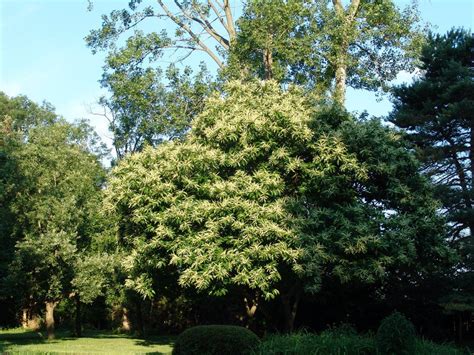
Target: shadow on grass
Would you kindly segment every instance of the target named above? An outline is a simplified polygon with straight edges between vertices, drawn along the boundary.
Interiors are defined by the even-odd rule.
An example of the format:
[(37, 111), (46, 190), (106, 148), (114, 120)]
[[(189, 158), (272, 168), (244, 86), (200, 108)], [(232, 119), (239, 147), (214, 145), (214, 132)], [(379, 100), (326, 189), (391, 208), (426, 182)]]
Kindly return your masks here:
[(19, 329), (15, 329), (2, 332), (0, 332), (0, 353), (2, 354), (6, 352), (11, 345), (33, 345), (46, 343), (51, 344), (58, 343), (64, 340), (76, 340), (77, 338), (72, 337), (68, 332), (60, 331), (56, 333), (56, 339), (52, 340), (48, 340), (46, 332), (40, 331), (35, 331)]
[[(106, 339), (110, 340), (127, 338), (133, 341), (134, 345), (149, 347), (159, 345), (173, 345), (174, 341), (174, 337), (170, 336), (164, 336), (152, 335), (145, 338), (139, 338), (126, 334), (117, 334), (110, 332), (85, 330), (80, 338), (72, 336), (70, 331), (59, 330), (55, 332), (56, 338), (53, 340), (47, 340), (47, 334), (43, 331), (38, 331), (24, 330), (19, 328), (4, 331), (0, 331), (0, 354), (6, 354), (10, 353), (9, 349), (13, 346), (48, 344), (56, 344), (65, 341), (73, 341), (87, 338)], [(151, 351), (145, 354), (165, 354), (161, 352)], [(47, 354), (53, 354), (53, 352), (47, 352)], [(41, 352), (42, 354), (46, 354), (46, 352)]]
[(174, 343), (175, 337), (167, 336), (150, 336), (143, 339), (141, 339), (135, 338), (135, 345), (148, 347), (146, 346), (163, 345), (174, 345)]

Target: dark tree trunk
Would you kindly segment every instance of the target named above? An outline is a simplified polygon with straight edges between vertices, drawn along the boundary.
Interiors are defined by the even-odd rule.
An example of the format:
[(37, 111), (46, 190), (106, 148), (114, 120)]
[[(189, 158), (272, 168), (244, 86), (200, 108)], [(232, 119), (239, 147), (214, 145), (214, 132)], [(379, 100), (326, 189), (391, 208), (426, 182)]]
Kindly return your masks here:
[[(470, 130), (470, 136), (469, 159), (471, 178), (471, 182), (469, 188), (470, 192), (469, 195), (472, 199), (472, 195), (474, 191), (474, 126), (472, 126)], [(472, 247), (474, 251), (474, 222), (471, 217), (469, 222), (470, 236), (471, 247)], [(472, 209), (472, 203), (470, 208)], [(471, 212), (469, 215), (472, 216)]]
[(81, 297), (77, 296), (75, 298), (75, 336), (77, 337), (81, 337), (82, 335), (81, 308), (81, 303), (80, 298)]
[(55, 328), (54, 311), (56, 306), (58, 302), (56, 301), (49, 301), (45, 303), (46, 307), (45, 321), (48, 338), (50, 340), (55, 338)]
[(286, 333), (290, 333), (294, 331), (294, 324), (297, 312), (298, 306), (302, 293), (298, 286), (294, 286), (288, 293), (282, 295), (281, 298), (283, 307), (284, 319), (284, 330)]
[(142, 310), (142, 302), (140, 298), (137, 298), (135, 301), (136, 310), (135, 319), (135, 324), (134, 326), (136, 334), (139, 338), (144, 336), (144, 328)]
[(264, 76), (265, 80), (269, 80), (273, 79), (273, 54), (271, 50), (272, 49), (265, 49), (263, 52), (264, 73)]

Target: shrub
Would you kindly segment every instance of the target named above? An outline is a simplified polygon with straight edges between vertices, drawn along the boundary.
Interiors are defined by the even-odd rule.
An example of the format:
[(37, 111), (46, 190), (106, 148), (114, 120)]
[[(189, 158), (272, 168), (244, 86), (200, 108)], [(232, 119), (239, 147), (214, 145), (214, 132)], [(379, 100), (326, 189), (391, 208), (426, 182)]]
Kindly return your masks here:
[(384, 319), (381, 323), (377, 332), (376, 341), (378, 351), (382, 354), (415, 354), (416, 338), (414, 326), (404, 315), (398, 312), (395, 312)]
[(335, 332), (332, 330), (327, 330), (320, 334), (316, 334), (300, 332), (287, 335), (274, 335), (266, 337), (258, 348), (254, 352), (255, 355), (306, 355), (310, 354), (339, 355), (371, 355), (376, 353), (375, 344), (372, 338), (355, 334), (344, 334), (339, 329)]
[[(344, 325), (339, 327), (326, 330), (319, 334), (300, 332), (287, 335), (273, 335), (265, 337), (258, 348), (253, 351), (253, 355), (325, 355), (380, 355), (393, 354), (394, 352), (387, 352), (377, 351), (375, 338), (371, 335), (364, 335), (356, 334), (354, 330)], [(426, 340), (416, 339), (416, 344), (414, 348), (413, 354), (420, 355), (463, 355), (469, 353), (448, 344), (439, 345)]]
[(467, 348), (465, 351), (456, 347), (452, 344), (437, 344), (427, 340), (421, 339), (417, 339), (416, 343), (415, 348), (414, 354), (419, 355), (430, 355), (434, 354), (439, 355), (459, 355), (472, 354)]
[(190, 328), (180, 334), (174, 346), (173, 355), (183, 355), (200, 354), (204, 355), (219, 354), (247, 354), (259, 345), (260, 341), (256, 334), (245, 328), (236, 326), (213, 325), (207, 326), (198, 326)]

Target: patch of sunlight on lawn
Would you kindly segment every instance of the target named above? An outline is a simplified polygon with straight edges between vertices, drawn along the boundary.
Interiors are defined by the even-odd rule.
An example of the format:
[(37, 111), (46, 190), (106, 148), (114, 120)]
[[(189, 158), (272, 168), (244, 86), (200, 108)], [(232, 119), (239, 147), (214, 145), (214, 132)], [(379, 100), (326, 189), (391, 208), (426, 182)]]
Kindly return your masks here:
[(74, 338), (69, 336), (67, 332), (57, 332), (57, 339), (49, 341), (45, 338), (46, 334), (43, 332), (26, 331), (22, 329), (12, 329), (8, 330), (0, 330), (0, 353), (15, 354), (23, 353), (48, 354), (66, 353), (71, 354), (148, 354), (171, 354), (174, 338), (165, 336), (150, 336), (145, 339), (141, 339), (121, 334), (114, 334), (107, 332), (97, 332), (85, 331), (82, 338)]

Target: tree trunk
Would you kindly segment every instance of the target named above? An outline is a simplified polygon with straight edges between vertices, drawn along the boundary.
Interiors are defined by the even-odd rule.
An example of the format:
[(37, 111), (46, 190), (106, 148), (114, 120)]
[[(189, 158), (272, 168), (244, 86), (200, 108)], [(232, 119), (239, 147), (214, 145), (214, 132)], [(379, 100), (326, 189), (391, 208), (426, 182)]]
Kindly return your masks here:
[(137, 336), (139, 337), (143, 337), (144, 335), (144, 328), (142, 310), (142, 302), (140, 298), (137, 298), (135, 302), (136, 306), (136, 318), (135, 331)]
[[(474, 126), (472, 126), (470, 130), (470, 139), (469, 156), (469, 160), (471, 176), (470, 192), (470, 196), (472, 199), (472, 194), (474, 191)], [(470, 235), (471, 247), (473, 251), (474, 249), (474, 222), (471, 217), (471, 219), (469, 222)], [(471, 208), (472, 210), (472, 206), (471, 204)]]
[(336, 80), (335, 87), (334, 98), (335, 102), (344, 107), (346, 91), (347, 68), (346, 64), (340, 63), (337, 66), (335, 74), (335, 82)]
[(286, 333), (290, 333), (294, 331), (294, 324), (297, 312), (298, 306), (301, 296), (301, 291), (294, 288), (287, 294), (281, 297), (283, 307), (284, 317), (284, 330)]
[(252, 331), (256, 331), (254, 324), (255, 319), (255, 315), (258, 307), (258, 294), (257, 296), (251, 297), (244, 297), (244, 301), (246, 313), (246, 327)]
[(75, 336), (77, 337), (81, 337), (82, 333), (81, 314), (81, 303), (80, 298), (81, 297), (77, 296), (75, 298)]
[(129, 332), (131, 329), (131, 325), (129, 317), (129, 310), (125, 307), (123, 307), (122, 312), (122, 323), (121, 330), (125, 332)]
[(268, 49), (264, 49), (263, 54), (264, 72), (264, 76), (265, 80), (269, 80), (273, 79), (273, 58), (271, 49), (266, 48)]
[(56, 306), (58, 302), (56, 301), (48, 301), (50, 302), (45, 302), (46, 307), (46, 311), (45, 320), (47, 333), (50, 340), (55, 338), (55, 330), (54, 311)]
[(29, 321), (28, 313), (28, 309), (24, 308), (22, 311), (22, 318), (21, 325), (22, 323), (22, 328), (27, 329), (28, 327), (28, 319)]

